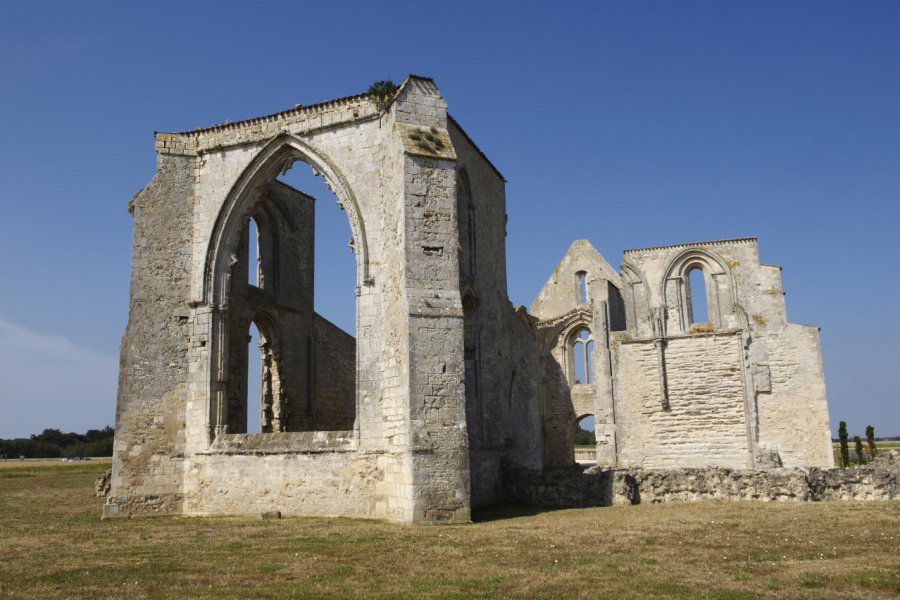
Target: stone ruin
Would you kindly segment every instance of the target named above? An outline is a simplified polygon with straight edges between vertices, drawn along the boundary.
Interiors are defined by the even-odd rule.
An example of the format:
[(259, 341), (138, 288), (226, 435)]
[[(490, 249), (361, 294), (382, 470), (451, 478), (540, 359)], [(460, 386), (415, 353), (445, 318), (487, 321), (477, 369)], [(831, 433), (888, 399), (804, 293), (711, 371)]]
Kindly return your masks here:
[[(509, 303), (506, 278), (504, 178), (447, 111), (446, 103), (432, 79), (410, 75), (387, 101), (374, 94), (358, 95), (195, 131), (156, 134), (157, 174), (132, 200), (134, 232), (129, 320), (122, 344), (112, 479), (104, 515), (179, 514), (239, 514), (338, 515), (410, 522), (469, 521), (472, 508), (531, 494), (509, 479), (518, 472), (536, 476), (575, 466), (573, 438), (579, 418), (595, 417), (597, 444), (593, 458), (599, 467), (616, 469), (833, 467), (829, 422), (817, 328), (787, 322), (779, 267), (760, 264), (754, 237), (629, 250), (618, 272), (585, 240), (574, 242), (528, 311)], [(313, 254), (315, 200), (275, 179), (297, 162), (306, 163), (332, 189), (349, 222), (356, 267), (356, 332), (346, 333), (314, 311)], [(248, 411), (248, 326), (259, 327), (262, 373), (258, 416)], [(698, 302), (706, 305), (706, 315), (694, 315)]]

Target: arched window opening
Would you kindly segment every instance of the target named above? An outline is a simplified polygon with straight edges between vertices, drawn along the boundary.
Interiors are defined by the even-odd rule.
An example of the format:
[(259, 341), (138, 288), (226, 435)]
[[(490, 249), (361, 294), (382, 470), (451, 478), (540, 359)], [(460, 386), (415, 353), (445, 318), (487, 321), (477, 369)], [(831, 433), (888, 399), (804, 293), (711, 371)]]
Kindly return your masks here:
[(483, 409), (480, 396), (480, 347), (478, 315), (476, 302), (471, 295), (467, 294), (462, 300), (464, 327), (464, 355), (466, 411), (470, 442), (480, 440), (483, 432)]
[(278, 259), (276, 249), (278, 245), (277, 240), (277, 223), (273, 222), (273, 217), (265, 200), (254, 205), (245, 221), (239, 257), (245, 264), (241, 267), (246, 271), (245, 278), (248, 286), (271, 291), (275, 291)]
[(288, 306), (297, 312), (279, 311), (279, 348), (284, 357), (282, 370), (285, 413), (282, 419), (286, 431), (308, 430), (319, 431), (352, 430), (356, 414), (356, 387), (357, 273), (354, 241), (347, 214), (324, 178), (303, 161), (296, 161), (291, 168), (277, 178), (269, 194), (277, 196), (273, 213), (288, 215), (290, 223), (279, 242), (282, 250), (278, 298), (281, 306)]
[(220, 433), (252, 433), (353, 430), (356, 417), (356, 340), (350, 332), (356, 333), (357, 270), (351, 229), (347, 217), (336, 205), (334, 193), (302, 162), (288, 173), (257, 190), (244, 215), (237, 248), (232, 249), (225, 284), (228, 311), (222, 316), (226, 328), (227, 386), (211, 414)]
[(347, 216), (323, 177), (317, 174), (305, 163), (298, 161), (285, 173), (279, 177), (278, 181), (303, 194), (308, 200), (308, 207), (301, 216), (304, 222), (298, 223), (298, 228), (305, 230), (301, 243), (310, 245), (304, 253), (301, 277), (309, 288), (314, 289), (313, 306), (317, 313), (345, 332), (356, 333), (356, 264), (354, 243)]
[(585, 364), (586, 376), (585, 383), (589, 384), (593, 383), (592, 378), (592, 373), (593, 355), (595, 343), (592, 339), (585, 344)]
[(579, 271), (575, 274), (578, 284), (579, 299), (578, 303), (582, 305), (587, 304), (588, 302), (587, 273), (584, 271)]
[(251, 217), (248, 224), (247, 252), (248, 260), (247, 270), (248, 278), (248, 284), (255, 287), (260, 287), (260, 264), (259, 241), (259, 233), (257, 223), (255, 219)]
[(467, 207), (467, 219), (468, 223), (467, 230), (468, 258), (468, 266), (470, 275), (474, 278), (476, 270), (476, 252), (477, 248), (475, 211), (474, 207), (470, 202)]
[(263, 369), (262, 342), (259, 330), (255, 322), (251, 322), (248, 337), (247, 366), (246, 373), (247, 388), (246, 392), (247, 402), (247, 416), (246, 433), (260, 433), (262, 429), (262, 405), (262, 373)]
[(626, 309), (623, 297), (619, 289), (610, 282), (607, 281), (609, 321), (611, 331), (623, 331), (627, 329)]
[(703, 269), (698, 266), (690, 268), (688, 275), (688, 293), (690, 310), (691, 312), (689, 321), (691, 325), (708, 323), (708, 317), (706, 287), (705, 276)]
[(574, 461), (583, 465), (590, 465), (596, 463), (596, 432), (595, 417), (591, 413), (580, 417), (574, 422), (572, 437), (572, 444), (574, 451)]
[(571, 346), (571, 354), (573, 362), (574, 380), (574, 384), (588, 384), (592, 383), (592, 356), (594, 348), (594, 342), (590, 330), (586, 328), (582, 328), (575, 333)]
[(468, 177), (465, 170), (461, 169), (457, 173), (457, 185), (456, 189), (457, 199), (457, 209), (459, 224), (459, 245), (460, 249), (459, 260), (460, 270), (471, 278), (475, 277), (476, 263), (476, 212), (472, 199)]

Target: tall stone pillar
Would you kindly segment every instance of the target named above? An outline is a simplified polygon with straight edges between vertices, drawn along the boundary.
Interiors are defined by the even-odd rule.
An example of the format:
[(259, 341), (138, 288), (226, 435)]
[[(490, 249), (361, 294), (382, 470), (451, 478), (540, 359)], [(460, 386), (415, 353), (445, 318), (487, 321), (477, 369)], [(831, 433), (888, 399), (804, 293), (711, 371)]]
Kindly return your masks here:
[(464, 331), (462, 306), (459, 290), (458, 225), (456, 210), (456, 157), (446, 129), (446, 104), (432, 82), (419, 80), (403, 89), (394, 106), (395, 126), (401, 137), (403, 157), (403, 259), (405, 263), (402, 279), (407, 315), (406, 366), (408, 378), (408, 412), (410, 436), (410, 478), (413, 493), (411, 519), (417, 521), (464, 521), (470, 518), (469, 461), (465, 406)]

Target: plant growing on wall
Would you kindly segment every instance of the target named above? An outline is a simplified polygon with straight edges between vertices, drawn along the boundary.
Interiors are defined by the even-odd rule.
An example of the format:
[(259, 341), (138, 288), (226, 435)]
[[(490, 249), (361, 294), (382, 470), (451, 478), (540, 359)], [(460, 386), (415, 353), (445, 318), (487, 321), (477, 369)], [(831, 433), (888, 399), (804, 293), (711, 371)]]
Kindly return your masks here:
[(849, 459), (848, 436), (846, 422), (840, 420), (838, 433), (840, 446), (840, 456), (841, 466), (845, 467), (849, 466)]
[(875, 458), (877, 451), (875, 441), (874, 426), (868, 425), (866, 428), (866, 432), (867, 444), (869, 448), (871, 458)]
[(373, 83), (369, 88), (368, 93), (373, 99), (376, 106), (381, 112), (385, 112), (394, 98), (399, 87), (392, 80), (383, 80)]

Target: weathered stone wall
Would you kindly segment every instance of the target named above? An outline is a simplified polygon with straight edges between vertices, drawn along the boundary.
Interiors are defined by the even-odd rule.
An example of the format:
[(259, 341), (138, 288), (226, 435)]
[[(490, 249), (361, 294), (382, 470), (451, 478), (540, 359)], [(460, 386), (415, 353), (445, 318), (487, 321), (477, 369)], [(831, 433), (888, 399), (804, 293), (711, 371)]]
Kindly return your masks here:
[[(665, 394), (685, 390), (699, 361), (712, 361), (731, 384), (730, 398), (743, 404), (745, 431), (736, 426), (730, 428), (727, 441), (722, 438), (703, 451), (707, 462), (678, 462), (678, 466), (697, 465), (734, 467), (775, 466), (796, 467), (833, 466), (827, 405), (817, 329), (787, 322), (779, 267), (761, 264), (755, 238), (741, 238), (625, 251), (623, 269), (626, 310), (631, 317), (627, 333), (617, 335), (625, 352), (630, 346), (629, 341), (644, 340), (657, 345), (657, 399), (663, 404)], [(643, 360), (618, 359), (617, 402), (629, 406), (635, 394), (646, 397), (655, 393), (638, 380), (653, 371), (648, 344)], [(707, 322), (698, 324), (691, 311), (692, 290), (687, 276), (696, 268), (703, 273)], [(711, 334), (717, 338), (734, 334), (737, 348), (724, 354), (704, 355), (702, 337)], [(633, 453), (622, 466), (677, 466), (671, 462), (662, 463), (648, 451), (646, 461)], [(679, 362), (672, 362), (682, 344), (696, 345)], [(635, 439), (635, 427), (623, 435), (627, 444)], [(745, 460), (736, 449), (743, 443), (746, 449)], [(723, 443), (732, 447), (729, 451), (716, 445)], [(644, 374), (628, 372), (633, 367)], [(641, 442), (656, 435), (650, 432)], [(743, 389), (738, 395), (737, 380)], [(734, 420), (723, 412), (722, 418)]]
[(861, 467), (842, 469), (818, 468), (800, 469), (739, 470), (719, 468), (696, 468), (661, 470), (623, 469), (559, 469), (542, 472), (510, 469), (506, 472), (504, 481), (508, 499), (542, 507), (562, 508), (712, 500), (737, 501), (801, 501), (900, 500), (900, 453), (891, 451), (874, 462)]
[(786, 322), (781, 328), (768, 326), (765, 335), (757, 335), (767, 351), (760, 357), (755, 375), (757, 411), (759, 416), (759, 442), (761, 448), (775, 450), (785, 466), (833, 466), (833, 453), (818, 328)]
[[(578, 419), (588, 415), (594, 416), (597, 443), (595, 457), (599, 464), (616, 465), (617, 441), (613, 380), (610, 364), (610, 333), (625, 328), (625, 318), (620, 291), (622, 284), (621, 277), (587, 240), (575, 240), (531, 305), (531, 311), (537, 318), (544, 355), (542, 363), (543, 376), (542, 403), (544, 418), (543, 437), (546, 467), (561, 467), (574, 463), (573, 438)], [(586, 339), (593, 349), (589, 361), (584, 355), (584, 347), (575, 343), (579, 332), (586, 329), (590, 334)], [(578, 381), (575, 363), (584, 359), (586, 366), (586, 381)]]
[(498, 501), (502, 496), (501, 470), (504, 462), (533, 466), (540, 464), (540, 447), (530, 442), (540, 437), (540, 421), (536, 399), (538, 391), (537, 344), (533, 333), (515, 312), (508, 299), (505, 256), (506, 220), (505, 181), (502, 176), (455, 122), (450, 120), (448, 126), (450, 138), (457, 155), (456, 217), (458, 221), (458, 238), (460, 274), (459, 286), (464, 299), (465, 338), (464, 342), (466, 403), (472, 506), (478, 506)]
[[(572, 434), (577, 419), (589, 413), (595, 416), (598, 464), (606, 466), (660, 468), (717, 466), (735, 468), (770, 466), (831, 466), (828, 416), (817, 329), (787, 323), (779, 268), (760, 264), (755, 238), (743, 238), (626, 251), (621, 274), (615, 272), (585, 239), (573, 243), (531, 305), (543, 351), (541, 399), (546, 467), (572, 465)], [(582, 342), (594, 344), (586, 381), (579, 381), (575, 366), (584, 350), (576, 336), (587, 329)], [(700, 272), (703, 289), (691, 290), (691, 272)], [(705, 313), (692, 314), (695, 299), (705, 306)]]
[(356, 415), (355, 374), (356, 341), (352, 336), (316, 313), (314, 319), (315, 340), (314, 353), (314, 405), (316, 429), (323, 430), (352, 430)]
[(180, 512), (183, 494), (181, 473), (185, 440), (184, 419), (188, 388), (188, 307), (184, 304), (189, 292), (190, 276), (192, 165), (188, 157), (162, 155), (158, 157), (157, 172), (153, 179), (132, 201), (134, 231), (132, 255), (131, 298), (127, 328), (122, 338), (111, 493), (110, 498), (124, 510), (132, 512)]
[(741, 377), (741, 345), (739, 336), (732, 332), (723, 334), (700, 334), (670, 339), (664, 351), (668, 390), (668, 406), (662, 405), (660, 390), (659, 349), (653, 341), (619, 343), (616, 354), (617, 390), (618, 395), (617, 416), (620, 467), (663, 468), (720, 465), (749, 467), (750, 454), (744, 403), (744, 389)]
[(416, 81), (399, 93), (394, 113), (405, 146), (403, 219), (401, 226), (405, 238), (403, 262), (407, 304), (408, 390), (404, 403), (411, 432), (411, 474), (407, 489), (413, 510), (412, 519), (433, 521), (468, 520), (470, 508), (469, 478), (464, 386), (464, 336), (459, 277), (455, 156), (447, 131), (446, 104), (431, 81)]
[(198, 475), (186, 492), (186, 512), (193, 514), (258, 514), (275, 510), (294, 515), (337, 515), (367, 517), (377, 512), (376, 499), (371, 490), (384, 479), (384, 466), (376, 455), (364, 455), (357, 452), (350, 432), (308, 432), (296, 434), (259, 434), (255, 436), (236, 436), (225, 443), (215, 443), (209, 454), (194, 457), (193, 465)]
[[(132, 318), (129, 327), (143, 344), (144, 333), (162, 321), (139, 312), (143, 303), (177, 312), (179, 331), (169, 337), (179, 348), (152, 346), (145, 358), (124, 349), (118, 460), (109, 512), (138, 512), (136, 491), (147, 497), (148, 510), (190, 513), (252, 511), (268, 502), (252, 500), (254, 492), (280, 493), (279, 508), (286, 513), (324, 512), (324, 501), (302, 499), (331, 497), (327, 513), (409, 520), (468, 520), (469, 510), (468, 455), (463, 389), (463, 334), (457, 249), (455, 157), (447, 132), (446, 104), (431, 80), (409, 77), (386, 113), (380, 112), (370, 96), (358, 96), (195, 132), (156, 135), (162, 165), (181, 164), (179, 187), (165, 198), (167, 215), (153, 216), (154, 231), (141, 238), (146, 217), (137, 214)], [(247, 218), (277, 175), (294, 161), (306, 162), (325, 178), (349, 217), (357, 260), (357, 344), (355, 360), (355, 422), (350, 431), (353, 449), (324, 453), (302, 432), (247, 435), (228, 432), (229, 391), (242, 387), (230, 366), (246, 333), (229, 308), (242, 294), (233, 284), (247, 275), (232, 270), (242, 262), (241, 242)], [(310, 341), (313, 335), (311, 304), (289, 305), (276, 301), (266, 306), (274, 321), (290, 321), (282, 312), (295, 310), (309, 327), (294, 323), (289, 326)], [(128, 378), (142, 363), (160, 362), (170, 374), (153, 377), (154, 387), (142, 387)], [(309, 366), (303, 377), (284, 378), (289, 410), (297, 406), (310, 379)], [(152, 439), (145, 452), (134, 446), (158, 420), (162, 439)], [(354, 481), (342, 501), (333, 498), (341, 480)], [(144, 247), (167, 239), (164, 249), (151, 256)], [(424, 133), (441, 140), (440, 147), (421, 145)], [(246, 309), (258, 299), (258, 290), (246, 290)], [(280, 461), (295, 461), (297, 473), (282, 470)], [(173, 499), (162, 503), (152, 499), (170, 491)], [(308, 349), (297, 364), (310, 364)], [(144, 285), (150, 275), (158, 277), (158, 284)], [(173, 272), (186, 274), (172, 286)], [(151, 456), (161, 468), (147, 468)], [(156, 180), (170, 177), (163, 167)], [(252, 483), (235, 486), (235, 477)], [(232, 452), (237, 443), (245, 454)], [(142, 427), (128, 427), (132, 418)]]

